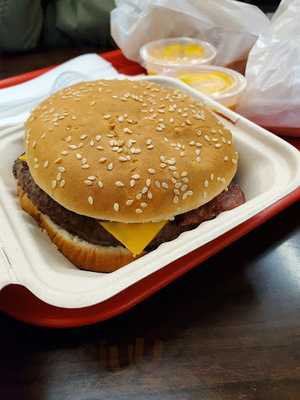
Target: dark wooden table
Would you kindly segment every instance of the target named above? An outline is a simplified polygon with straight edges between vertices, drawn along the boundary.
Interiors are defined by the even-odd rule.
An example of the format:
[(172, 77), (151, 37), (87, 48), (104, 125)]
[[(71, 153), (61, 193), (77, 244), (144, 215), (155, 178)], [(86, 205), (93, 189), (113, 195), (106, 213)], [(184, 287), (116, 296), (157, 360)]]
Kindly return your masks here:
[[(30, 327), (0, 314), (0, 399), (73, 400), (119, 399), (142, 400), (176, 400), (300, 400), (300, 204), (296, 204), (209, 260), (151, 298), (125, 314), (107, 322), (88, 327), (64, 330), (52, 330)], [(0, 78), (61, 61), (75, 55), (78, 51), (57, 52), (19, 56), (0, 57)]]

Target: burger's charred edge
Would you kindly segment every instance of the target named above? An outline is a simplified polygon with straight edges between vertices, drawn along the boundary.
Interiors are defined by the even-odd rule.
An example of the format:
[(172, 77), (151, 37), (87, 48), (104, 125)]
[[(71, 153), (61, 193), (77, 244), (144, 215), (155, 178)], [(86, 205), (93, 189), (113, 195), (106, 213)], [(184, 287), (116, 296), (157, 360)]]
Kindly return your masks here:
[[(124, 246), (101, 226), (96, 219), (81, 215), (68, 210), (59, 204), (38, 187), (32, 178), (26, 162), (19, 159), (15, 161), (13, 168), (13, 173), (20, 187), (27, 195), (33, 203), (42, 213), (46, 215), (55, 223), (72, 234), (93, 244), (105, 246)], [(241, 190), (237, 184), (230, 184), (228, 190), (223, 192), (211, 201), (204, 205), (192, 211), (180, 215), (168, 223), (164, 227), (146, 248), (146, 251), (152, 250), (162, 243), (172, 240), (179, 236), (182, 232), (193, 229), (202, 222), (213, 218), (224, 211), (232, 209), (240, 205), (245, 202), (245, 197)]]

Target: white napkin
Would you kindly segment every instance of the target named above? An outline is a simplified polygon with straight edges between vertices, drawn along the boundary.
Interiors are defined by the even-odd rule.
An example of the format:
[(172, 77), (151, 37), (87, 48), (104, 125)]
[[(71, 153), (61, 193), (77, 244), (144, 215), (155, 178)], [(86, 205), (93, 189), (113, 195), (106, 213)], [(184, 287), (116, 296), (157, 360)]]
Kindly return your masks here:
[[(79, 74), (86, 80), (118, 78), (123, 77), (113, 67), (110, 63), (96, 54), (87, 54), (75, 58), (66, 62), (55, 68), (27, 82), (8, 88), (0, 89), (0, 127), (22, 122), (33, 106), (51, 94), (54, 86), (62, 74), (70, 73)], [(18, 110), (20, 107), (20, 113)]]

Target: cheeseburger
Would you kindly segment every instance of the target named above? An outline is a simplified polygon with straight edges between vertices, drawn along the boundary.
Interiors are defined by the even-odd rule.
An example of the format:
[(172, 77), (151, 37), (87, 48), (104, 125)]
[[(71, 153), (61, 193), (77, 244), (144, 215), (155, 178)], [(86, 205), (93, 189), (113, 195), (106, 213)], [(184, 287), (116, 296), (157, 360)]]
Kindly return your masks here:
[(17, 191), (22, 208), (34, 218), (62, 253), (74, 264), (80, 268), (100, 272), (110, 272), (123, 266), (138, 257), (177, 237), (183, 232), (197, 227), (201, 222), (216, 217), (220, 212), (234, 208), (244, 202), (245, 198), (238, 185), (231, 182), (237, 171), (238, 156), (230, 133), (207, 108), (184, 92), (146, 81), (114, 80), (100, 80), (77, 84), (55, 93), (34, 109), (26, 124), (26, 152), (15, 161), (13, 171), (17, 184)]

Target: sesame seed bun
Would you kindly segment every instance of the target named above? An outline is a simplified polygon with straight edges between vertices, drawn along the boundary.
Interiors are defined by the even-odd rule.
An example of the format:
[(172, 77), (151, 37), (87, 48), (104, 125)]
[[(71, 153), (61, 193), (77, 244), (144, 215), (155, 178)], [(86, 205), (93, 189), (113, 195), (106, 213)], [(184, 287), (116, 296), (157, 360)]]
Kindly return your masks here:
[(223, 127), (211, 112), (197, 101), (183, 92), (145, 81), (115, 80), (108, 81), (100, 80), (77, 84), (52, 95), (35, 109), (26, 124), (26, 146), (27, 160), (32, 177), (39, 187), (64, 207), (77, 213), (98, 219), (129, 223), (168, 220), (179, 214), (192, 210), (209, 201), (225, 189), (235, 175), (237, 167), (237, 153), (232, 141), (231, 132)]

